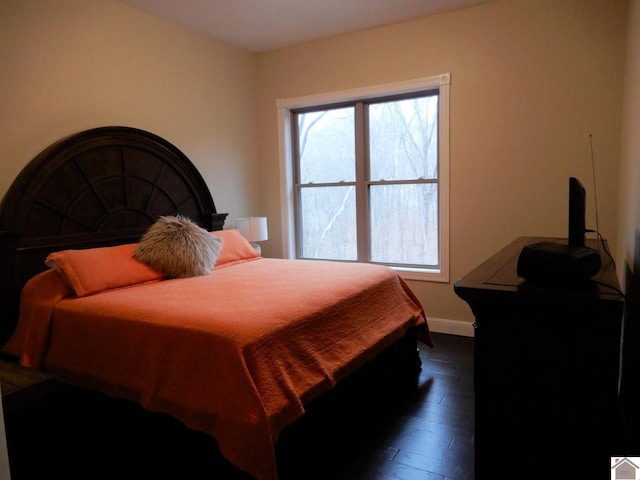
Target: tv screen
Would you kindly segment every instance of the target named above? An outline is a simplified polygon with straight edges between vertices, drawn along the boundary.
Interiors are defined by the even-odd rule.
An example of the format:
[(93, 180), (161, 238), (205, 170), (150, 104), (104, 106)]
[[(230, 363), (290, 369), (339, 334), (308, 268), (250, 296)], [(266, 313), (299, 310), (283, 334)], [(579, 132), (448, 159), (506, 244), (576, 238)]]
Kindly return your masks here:
[(585, 247), (585, 233), (586, 193), (584, 188), (577, 178), (571, 177), (569, 180), (569, 205), (568, 228), (568, 242), (570, 246), (576, 246)]

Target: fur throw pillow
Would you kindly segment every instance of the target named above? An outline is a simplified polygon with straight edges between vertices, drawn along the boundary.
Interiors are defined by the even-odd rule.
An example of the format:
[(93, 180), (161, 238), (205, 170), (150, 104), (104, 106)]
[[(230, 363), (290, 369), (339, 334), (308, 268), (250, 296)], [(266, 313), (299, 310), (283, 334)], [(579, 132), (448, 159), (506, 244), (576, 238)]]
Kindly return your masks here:
[(207, 275), (211, 273), (222, 248), (222, 240), (218, 237), (211, 234), (187, 218), (180, 216), (162, 216), (152, 225), (144, 235), (134, 253), (135, 258), (169, 277), (177, 278)]

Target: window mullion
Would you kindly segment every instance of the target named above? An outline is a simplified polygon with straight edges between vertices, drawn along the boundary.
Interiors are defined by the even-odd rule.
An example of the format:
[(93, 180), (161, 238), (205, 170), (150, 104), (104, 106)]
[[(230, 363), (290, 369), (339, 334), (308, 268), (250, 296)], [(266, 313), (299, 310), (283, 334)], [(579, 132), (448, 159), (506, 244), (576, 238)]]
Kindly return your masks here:
[(368, 170), (367, 166), (368, 150), (368, 133), (366, 111), (365, 105), (361, 102), (357, 102), (355, 110), (355, 135), (356, 169), (356, 201), (357, 223), (357, 243), (358, 261), (363, 262), (368, 262), (370, 257), (369, 221), (368, 214), (369, 210), (368, 189)]
[(301, 255), (302, 236), (301, 227), (301, 216), (300, 195), (300, 191), (299, 187), (300, 183), (300, 167), (299, 144), (299, 135), (298, 114), (292, 112), (291, 115), (292, 119), (291, 124), (293, 147), (292, 145), (293, 165), (293, 175), (295, 188), (295, 192), (292, 199), (295, 216), (294, 229), (296, 256), (298, 259)]

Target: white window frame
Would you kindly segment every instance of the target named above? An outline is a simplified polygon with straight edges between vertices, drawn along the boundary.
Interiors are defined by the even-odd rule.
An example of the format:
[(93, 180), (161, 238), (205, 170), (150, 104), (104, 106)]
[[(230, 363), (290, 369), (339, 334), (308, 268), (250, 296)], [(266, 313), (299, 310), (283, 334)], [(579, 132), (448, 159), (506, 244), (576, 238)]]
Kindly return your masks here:
[(278, 99), (276, 103), (278, 118), (280, 186), (283, 250), (283, 258), (295, 258), (296, 251), (295, 246), (294, 169), (293, 163), (291, 110), (305, 107), (327, 105), (345, 101), (361, 100), (397, 94), (417, 92), (432, 89), (439, 89), (438, 135), (439, 155), (438, 171), (439, 213), (439, 248), (440, 260), (438, 269), (397, 266), (391, 267), (399, 272), (404, 279), (422, 281), (449, 282), (449, 123), (450, 73), (406, 81), (361, 88), (286, 99)]

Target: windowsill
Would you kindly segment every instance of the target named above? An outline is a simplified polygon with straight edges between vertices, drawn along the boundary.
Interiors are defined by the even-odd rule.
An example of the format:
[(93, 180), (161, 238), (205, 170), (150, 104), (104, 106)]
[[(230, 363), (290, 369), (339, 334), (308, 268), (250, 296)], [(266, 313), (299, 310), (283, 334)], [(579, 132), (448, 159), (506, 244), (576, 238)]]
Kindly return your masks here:
[[(376, 262), (370, 264), (387, 266), (399, 273), (399, 274), (404, 280), (439, 283), (448, 283), (449, 281), (448, 275), (441, 270), (436, 269), (420, 268), (402, 267), (400, 266), (386, 265), (382, 263), (374, 263)], [(305, 260), (330, 261), (352, 263), (358, 263), (354, 261), (347, 261), (335, 259), (325, 259), (303, 258)]]
[(428, 282), (448, 283), (449, 281), (448, 275), (439, 270), (403, 267), (398, 267), (393, 266), (390, 267), (397, 271), (404, 280)]

